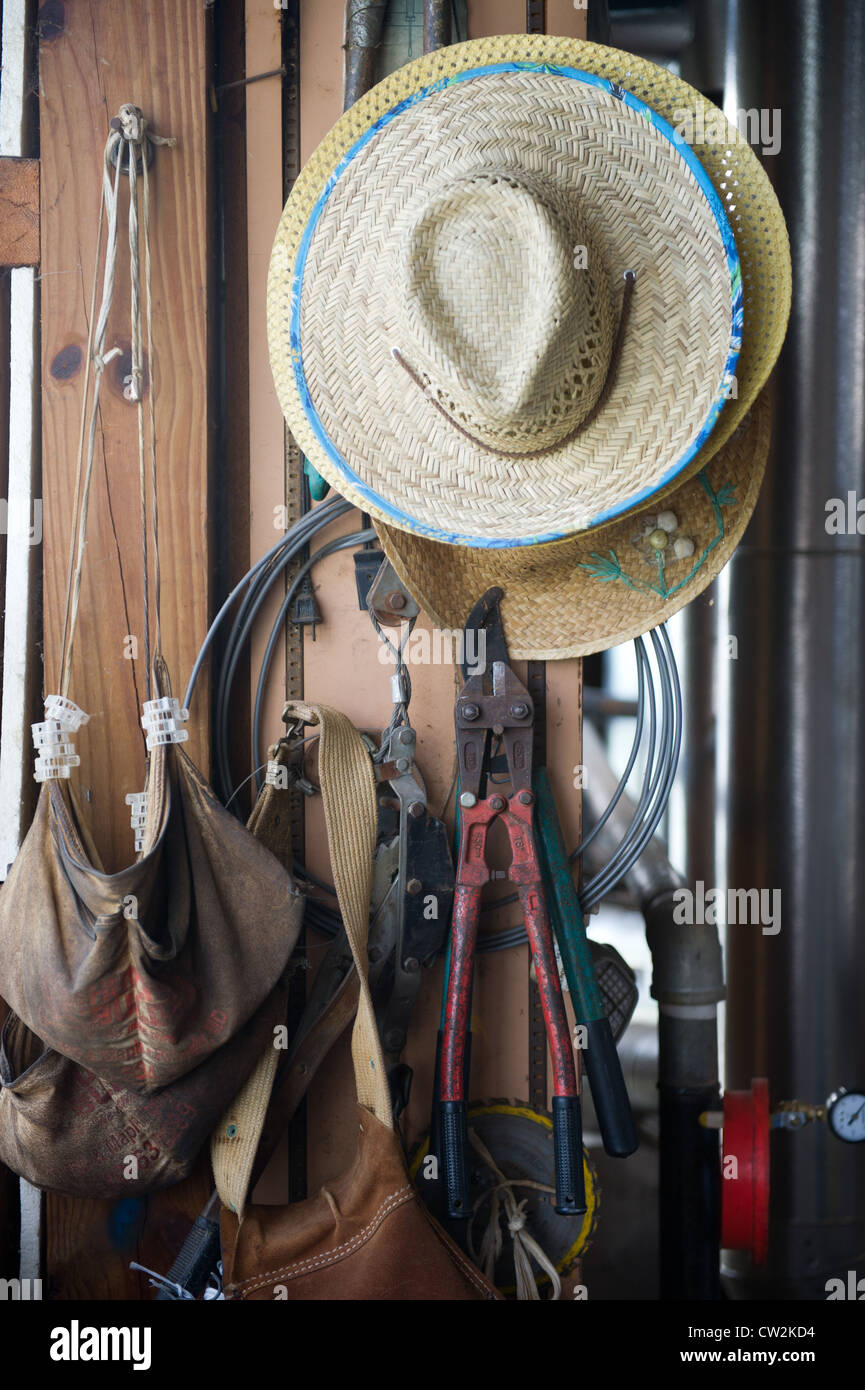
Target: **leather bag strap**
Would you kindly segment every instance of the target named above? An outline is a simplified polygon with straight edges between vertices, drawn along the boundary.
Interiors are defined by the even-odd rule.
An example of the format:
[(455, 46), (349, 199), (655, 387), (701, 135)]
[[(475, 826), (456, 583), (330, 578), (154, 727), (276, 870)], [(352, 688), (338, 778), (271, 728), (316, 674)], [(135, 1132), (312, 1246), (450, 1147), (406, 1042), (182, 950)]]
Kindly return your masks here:
[[(374, 853), (378, 826), (374, 775), (367, 748), (349, 719), (331, 707), (295, 701), (286, 706), (286, 716), (320, 728), (319, 773), (331, 863), (337, 899), (357, 971), (359, 1000), (352, 1038), (352, 1052), (358, 1101), (390, 1129), (393, 1125), (390, 1095), (368, 980), (367, 943)], [(246, 1204), (251, 1175), (279, 1060), (276, 1046), (268, 1045), (256, 1068), (223, 1117), (212, 1138), (211, 1154), (217, 1188), (224, 1205), (241, 1214)]]

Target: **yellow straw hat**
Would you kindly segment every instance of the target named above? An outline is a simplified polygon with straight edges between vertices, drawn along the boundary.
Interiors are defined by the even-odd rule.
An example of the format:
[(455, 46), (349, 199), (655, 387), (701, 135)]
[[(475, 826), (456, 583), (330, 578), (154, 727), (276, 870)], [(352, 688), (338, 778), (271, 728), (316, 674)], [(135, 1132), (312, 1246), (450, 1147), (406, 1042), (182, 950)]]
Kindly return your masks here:
[(737, 545), (756, 504), (770, 445), (771, 409), (767, 387), (729, 439), (702, 470), (649, 507), (571, 540), (533, 547), (488, 551), (431, 541), (394, 528), (377, 527), (387, 554), (400, 577), (439, 628), (460, 631), (473, 604), (493, 584), (505, 590), (501, 609), (509, 653), (516, 659), (552, 660), (587, 655), (639, 635), (666, 620), (695, 597), (714, 579)]

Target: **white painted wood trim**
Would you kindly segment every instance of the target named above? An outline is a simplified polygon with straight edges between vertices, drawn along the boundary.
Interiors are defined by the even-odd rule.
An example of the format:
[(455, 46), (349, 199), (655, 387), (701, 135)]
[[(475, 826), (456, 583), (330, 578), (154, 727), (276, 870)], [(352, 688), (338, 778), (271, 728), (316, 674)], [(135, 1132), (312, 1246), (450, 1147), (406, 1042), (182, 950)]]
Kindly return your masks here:
[(2, 86), (0, 90), (0, 156), (20, 156), (24, 154), (23, 143), (24, 102), (27, 77), (27, 44), (25, 20), (26, 0), (3, 0), (2, 51)]
[(0, 880), (4, 880), (18, 852), (24, 832), (22, 800), (26, 778), (32, 776), (33, 764), (29, 723), (28, 690), (33, 649), (33, 571), (42, 531), (41, 500), (33, 497), (37, 417), (35, 397), (37, 335), (35, 270), (22, 267), (11, 272), (10, 434), (8, 480), (8, 520), (3, 663), (2, 719), (0, 726)]

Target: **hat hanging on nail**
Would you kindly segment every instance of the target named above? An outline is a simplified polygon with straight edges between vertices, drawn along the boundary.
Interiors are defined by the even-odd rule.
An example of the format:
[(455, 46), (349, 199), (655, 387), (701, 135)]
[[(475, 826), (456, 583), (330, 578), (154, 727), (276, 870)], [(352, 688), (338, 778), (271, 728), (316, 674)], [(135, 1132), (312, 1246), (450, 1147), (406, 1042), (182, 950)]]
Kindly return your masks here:
[[(736, 377), (743, 330), (742, 280), (729, 203), (657, 100), (650, 74), (670, 75), (629, 55), (572, 40), (522, 35), (462, 43), (407, 64), (351, 107), (314, 153), (291, 192), (274, 244), (267, 294), (271, 361), (281, 405), (300, 445), (328, 482), (378, 520), (419, 535), (482, 549), (530, 545), (578, 534), (640, 506), (708, 460), (719, 416), (731, 415), (728, 437), (759, 390), (759, 365), (744, 397)], [(680, 83), (693, 110), (699, 94)]]

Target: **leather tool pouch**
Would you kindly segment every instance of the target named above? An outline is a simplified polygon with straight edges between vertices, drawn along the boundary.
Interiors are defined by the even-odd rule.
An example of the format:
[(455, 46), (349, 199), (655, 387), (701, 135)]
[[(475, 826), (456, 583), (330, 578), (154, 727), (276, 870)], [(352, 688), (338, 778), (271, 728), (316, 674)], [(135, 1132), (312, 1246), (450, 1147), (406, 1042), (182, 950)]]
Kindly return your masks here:
[[(152, 970), (163, 1001), (177, 995), (186, 971), (200, 971), (192, 997), (207, 1005), (206, 931), (197, 932), (198, 917), (204, 906), (222, 952), (219, 981), (226, 1020), (234, 1019), (226, 1041), (168, 1084), (146, 1094), (88, 1068), (52, 1046), (14, 1012), (9, 1012), (0, 1035), (0, 1161), (36, 1186), (78, 1196), (109, 1198), (159, 1190), (187, 1176), (226, 1103), (244, 1084), (266, 1048), (272, 1054), (274, 1031), (285, 1022), (287, 997), (281, 969), (297, 941), (305, 902), (284, 865), (290, 862), (288, 791), (264, 785), (246, 830), (219, 807), (188, 760), (183, 760), (179, 776), (185, 790), (173, 802), (185, 812), (186, 835), (171, 844), (157, 866), (146, 857), (121, 877), (139, 887), (148, 876), (159, 878), (180, 842), (185, 849), (173, 888), (190, 884), (197, 901), (184, 894), (185, 910), (180, 917), (170, 908), (162, 940), (185, 925), (186, 948), (165, 958), (179, 969), (163, 978), (148, 956), (135, 923), (115, 922), (116, 940), (89, 936), (82, 914), (80, 942), (64, 912), (74, 913), (74, 900), (53, 856), (37, 865), (36, 883), (23, 886), (26, 902), (45, 894), (53, 881), (69, 890), (40, 926), (56, 934), (50, 949), (36, 927), (37, 960), (51, 959), (70, 993), (71, 963), (56, 960), (64, 925), (69, 928), (70, 947), (80, 947), (80, 974), (102, 954), (102, 966), (133, 953), (142, 973)], [(43, 820), (22, 851), (32, 861), (53, 814), (48, 792), (46, 783), (37, 817)], [(70, 1032), (77, 1052), (92, 1056), (83, 1018)], [(51, 978), (32, 1011), (40, 1017), (51, 1013)], [(2, 896), (7, 927), (20, 896), (7, 885)], [(114, 1015), (109, 1009), (94, 1021), (91, 1031), (109, 1033)], [(92, 892), (104, 892), (103, 876), (92, 870)], [(262, 961), (246, 961), (247, 950), (257, 941)], [(238, 953), (231, 970), (227, 947), (237, 937)], [(248, 1007), (273, 975), (264, 999)], [(200, 937), (194, 949), (188, 937), (193, 929)], [(249, 965), (259, 967), (251, 984)]]
[(231, 1040), (267, 998), (284, 971), (299, 928), (302, 901), (289, 874), (267, 848), (223, 808), (178, 744), (154, 748), (148, 762), (148, 806), (144, 852), (126, 869), (106, 875), (88, 850), (69, 792), (59, 781), (44, 782), (33, 823), (0, 894), (0, 994), (43, 1043), (115, 1086), (151, 1094), (194, 1070)]

